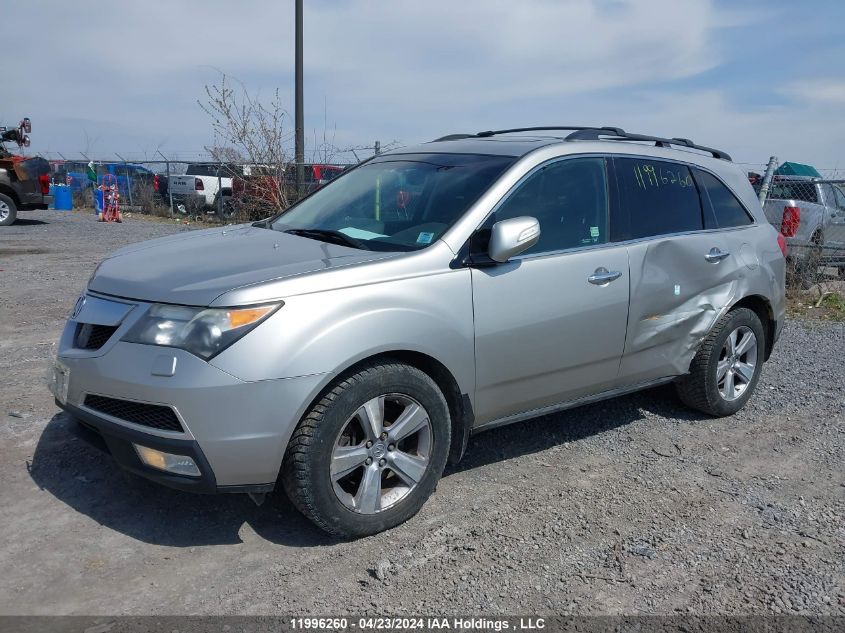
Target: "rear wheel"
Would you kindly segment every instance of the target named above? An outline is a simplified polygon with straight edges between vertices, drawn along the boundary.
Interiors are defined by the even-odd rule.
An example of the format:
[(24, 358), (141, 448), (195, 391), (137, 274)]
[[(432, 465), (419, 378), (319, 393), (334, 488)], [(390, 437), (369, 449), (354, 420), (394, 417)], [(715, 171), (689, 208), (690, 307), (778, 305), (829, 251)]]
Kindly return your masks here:
[(319, 527), (332, 534), (347, 537), (365, 536), (396, 526), (413, 516), (433, 492), (445, 466), (450, 443), (450, 426), (448, 408), (442, 393), (430, 377), (416, 368), (396, 362), (387, 362), (366, 367), (334, 385), (298, 425), (289, 444), (283, 464), (282, 481), (287, 494), (296, 507)]
[(0, 194), (0, 226), (7, 226), (12, 224), (15, 222), (17, 214), (17, 208), (13, 200), (8, 196), (4, 194)]
[(765, 336), (762, 324), (757, 314), (745, 307), (730, 311), (717, 322), (692, 361), (689, 374), (681, 378), (676, 384), (678, 394), (685, 404), (713, 416), (727, 416), (739, 411), (749, 399), (759, 380), (765, 352)]
[(233, 219), (237, 214), (237, 208), (231, 195), (223, 195), (221, 204), (221, 197), (217, 196), (214, 201), (213, 207), (213, 211), (220, 221), (227, 221)]

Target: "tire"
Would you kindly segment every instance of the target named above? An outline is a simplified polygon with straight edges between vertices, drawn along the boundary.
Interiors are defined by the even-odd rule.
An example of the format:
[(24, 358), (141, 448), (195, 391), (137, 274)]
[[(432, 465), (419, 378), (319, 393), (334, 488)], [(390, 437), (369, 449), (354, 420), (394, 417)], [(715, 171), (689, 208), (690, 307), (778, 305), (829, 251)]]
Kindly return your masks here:
[[(688, 406), (715, 417), (732, 415), (741, 409), (751, 396), (759, 380), (765, 355), (765, 334), (758, 315), (747, 308), (737, 308), (724, 315), (714, 326), (692, 361), (689, 374), (676, 381), (676, 390), (681, 400)], [(736, 340), (736, 350), (742, 353), (730, 352), (733, 334), (738, 334)], [(731, 362), (734, 353), (739, 361), (739, 365)], [(753, 334), (753, 340), (744, 338), (749, 333)], [(747, 348), (742, 350), (745, 339)], [(723, 374), (722, 367), (727, 367)]]
[[(450, 418), (445, 398), (433, 380), (419, 369), (397, 362), (388, 361), (366, 366), (334, 384), (303, 418), (295, 430), (286, 451), (281, 476), (283, 486), (294, 506), (320, 528), (334, 535), (349, 538), (371, 535), (398, 525), (415, 515), (435, 489), (445, 467), (450, 445)], [(408, 433), (392, 444), (393, 436), (383, 437), (395, 429), (397, 436), (418, 426), (419, 430)], [(377, 420), (374, 428), (383, 430), (383, 434), (367, 430), (369, 416)], [(404, 413), (407, 424), (394, 426)], [(379, 427), (380, 414), (384, 425)]]
[(17, 207), (13, 200), (8, 196), (4, 194), (0, 194), (0, 226), (9, 226), (15, 222), (17, 215)]
[(212, 206), (213, 214), (222, 222), (231, 220), (236, 214), (237, 210), (232, 198), (233, 197), (225, 194), (222, 198), (222, 206), (221, 204), (221, 196), (216, 196)]

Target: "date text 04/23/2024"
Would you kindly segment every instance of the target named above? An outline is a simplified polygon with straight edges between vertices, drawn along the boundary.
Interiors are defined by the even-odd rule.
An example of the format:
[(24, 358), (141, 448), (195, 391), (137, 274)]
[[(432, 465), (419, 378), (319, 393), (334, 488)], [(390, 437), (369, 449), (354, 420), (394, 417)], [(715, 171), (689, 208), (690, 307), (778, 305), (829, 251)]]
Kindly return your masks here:
[(333, 618), (297, 617), (290, 620), (291, 628), (295, 630), (387, 630), (391, 631), (402, 630), (419, 630), (492, 631), (519, 630), (541, 630), (545, 628), (545, 620), (541, 618), (508, 618), (494, 619), (479, 617), (470, 617), (466, 618), (456, 617), (363, 617), (356, 620), (344, 617)]

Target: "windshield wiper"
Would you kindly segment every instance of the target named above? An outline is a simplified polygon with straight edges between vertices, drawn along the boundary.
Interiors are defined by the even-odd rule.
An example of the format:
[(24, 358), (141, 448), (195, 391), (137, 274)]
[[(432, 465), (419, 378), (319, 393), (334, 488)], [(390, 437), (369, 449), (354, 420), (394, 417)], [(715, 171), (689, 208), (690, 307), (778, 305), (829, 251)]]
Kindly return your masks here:
[(335, 230), (317, 229), (287, 229), (282, 232), (290, 234), (350, 247), (362, 250), (371, 250), (362, 241)]

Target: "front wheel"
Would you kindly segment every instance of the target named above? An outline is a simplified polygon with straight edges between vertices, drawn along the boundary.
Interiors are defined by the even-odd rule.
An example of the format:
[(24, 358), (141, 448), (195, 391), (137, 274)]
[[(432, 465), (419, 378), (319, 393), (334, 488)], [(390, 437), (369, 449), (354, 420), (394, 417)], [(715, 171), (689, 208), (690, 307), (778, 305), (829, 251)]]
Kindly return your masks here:
[(444, 396), (431, 378), (416, 368), (396, 362), (386, 362), (365, 367), (334, 385), (300, 422), (287, 448), (282, 471), (282, 483), (293, 504), (320, 528), (339, 537), (358, 537), (373, 534), (395, 526), (411, 518), (433, 492), (446, 464), (450, 440), (449, 412)]
[(13, 200), (8, 196), (4, 194), (0, 194), (0, 226), (7, 226), (12, 224), (15, 222), (17, 214), (17, 208)]
[(757, 314), (747, 308), (738, 308), (725, 314), (715, 325), (692, 361), (689, 374), (678, 380), (676, 387), (681, 400), (687, 405), (710, 415), (720, 417), (734, 414), (745, 405), (758, 383), (765, 354), (765, 336), (762, 324)]

